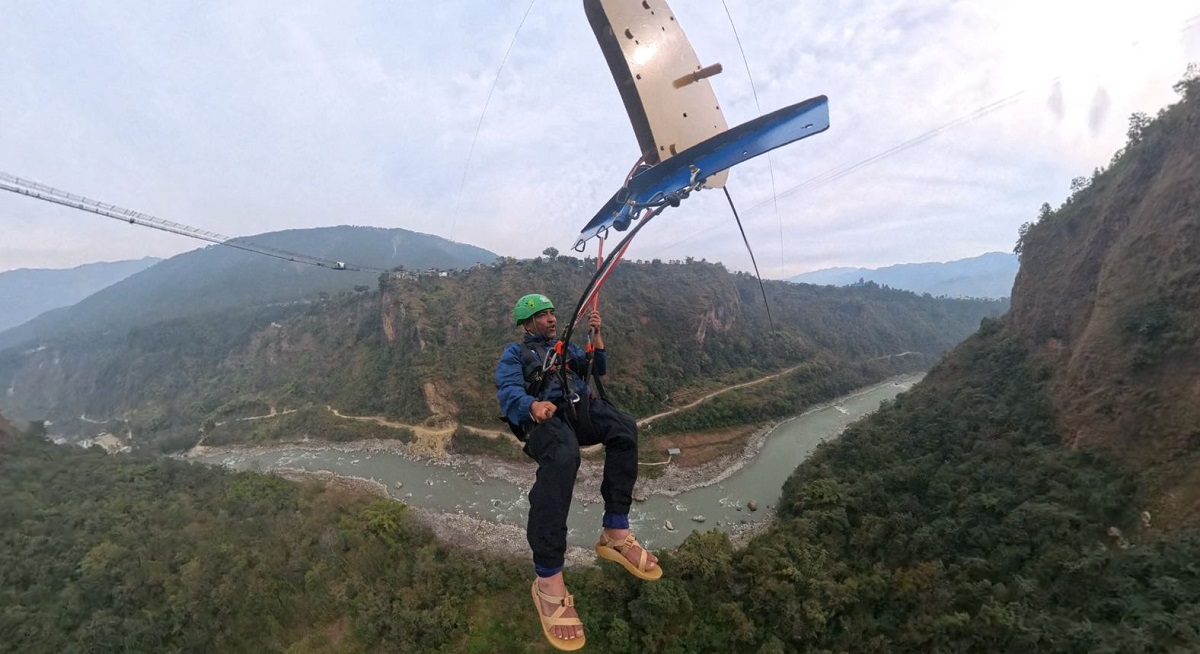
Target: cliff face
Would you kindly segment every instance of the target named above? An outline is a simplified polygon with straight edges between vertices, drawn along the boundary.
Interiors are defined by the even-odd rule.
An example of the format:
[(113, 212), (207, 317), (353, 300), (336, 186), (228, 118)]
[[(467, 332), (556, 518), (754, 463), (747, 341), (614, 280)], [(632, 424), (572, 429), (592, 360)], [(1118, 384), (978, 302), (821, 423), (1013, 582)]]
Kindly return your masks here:
[(1071, 447), (1095, 447), (1115, 454), (1144, 476), (1159, 512), (1156, 523), (1200, 525), (1200, 416), (1200, 88), (1191, 97), (1167, 110), (1133, 137), (1111, 166), (1058, 210), (1044, 217), (1023, 236), (1022, 262), (1012, 297), (1010, 322), (1053, 372), (1054, 396), (1064, 437)]
[(15, 438), (16, 432), (15, 428), (5, 419), (3, 415), (0, 415), (0, 449), (5, 448), (12, 439)]

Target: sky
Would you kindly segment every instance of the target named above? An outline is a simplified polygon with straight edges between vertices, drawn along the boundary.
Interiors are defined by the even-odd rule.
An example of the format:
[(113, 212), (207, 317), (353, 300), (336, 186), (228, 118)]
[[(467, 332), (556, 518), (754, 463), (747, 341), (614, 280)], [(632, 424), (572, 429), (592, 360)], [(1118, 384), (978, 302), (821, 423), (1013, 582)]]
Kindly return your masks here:
[[(413, 2), (270, 0), (190, 2), (10, 2), (0, 23), (0, 172), (226, 236), (344, 224), (410, 229), (520, 257), (536, 256), (549, 246), (567, 252), (579, 231), (621, 183), (640, 151), (617, 90), (578, 0), (516, 0)], [(1073, 177), (1089, 175), (1123, 145), (1131, 112), (1155, 113), (1178, 99), (1171, 87), (1200, 56), (1200, 1), (856, 0), (835, 3), (788, 0), (673, 0), (672, 8), (703, 64), (721, 63), (725, 71), (710, 80), (730, 126), (819, 94), (829, 96), (831, 129), (734, 168), (727, 182), (764, 277), (781, 278), (820, 268), (953, 260), (1013, 248), (1019, 225), (1035, 217), (1042, 203), (1062, 204)], [(171, 256), (206, 244), (0, 191), (0, 268), (66, 268), (97, 261)], [(625, 255), (631, 259), (705, 258), (742, 271), (752, 266), (723, 193), (707, 189), (646, 225)]]

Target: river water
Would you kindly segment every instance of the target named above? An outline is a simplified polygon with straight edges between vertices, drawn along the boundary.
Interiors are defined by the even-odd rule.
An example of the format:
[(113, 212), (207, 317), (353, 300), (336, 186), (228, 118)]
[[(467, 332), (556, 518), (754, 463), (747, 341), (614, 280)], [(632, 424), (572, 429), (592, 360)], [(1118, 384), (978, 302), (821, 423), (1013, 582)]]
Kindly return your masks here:
[[(652, 495), (644, 502), (636, 503), (630, 515), (631, 527), (646, 547), (674, 547), (682, 543), (692, 530), (725, 529), (731, 526), (766, 519), (765, 507), (777, 504), (786, 478), (821, 442), (837, 437), (849, 424), (875, 410), (883, 402), (912, 387), (919, 375), (872, 387), (782, 423), (768, 437), (756, 458), (721, 483), (680, 493), (674, 497)], [(279, 466), (373, 479), (387, 486), (391, 495), (409, 505), (524, 526), (528, 507), (526, 494), (533, 479), (533, 465), (530, 461), (529, 484), (519, 486), (482, 475), (468, 466), (456, 467), (409, 459), (397, 454), (382, 452), (345, 452), (329, 449), (280, 449), (265, 452), (202, 455), (194, 460), (222, 465), (234, 469), (268, 469)], [(598, 532), (603, 504), (575, 502), (569, 517), (569, 544), (590, 548)], [(756, 500), (760, 511), (751, 512), (746, 504)]]

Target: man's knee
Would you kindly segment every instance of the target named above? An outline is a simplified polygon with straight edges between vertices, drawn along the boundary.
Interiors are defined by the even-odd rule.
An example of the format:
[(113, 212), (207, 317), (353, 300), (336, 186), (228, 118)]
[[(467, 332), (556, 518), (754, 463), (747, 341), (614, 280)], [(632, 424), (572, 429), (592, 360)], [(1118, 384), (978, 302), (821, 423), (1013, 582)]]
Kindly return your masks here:
[(604, 440), (607, 448), (614, 449), (637, 449), (637, 430), (636, 425), (630, 418), (628, 422), (620, 421), (615, 421), (611, 424)]
[(578, 466), (580, 461), (578, 441), (571, 428), (557, 416), (549, 421), (537, 426), (529, 435), (523, 450), (542, 467)]
[(623, 428), (629, 432), (631, 438), (636, 442), (638, 437), (638, 429), (637, 424), (633, 417), (622, 412), (618, 412)]
[(615, 429), (621, 439), (629, 441), (636, 445), (638, 438), (638, 428), (635, 420), (630, 415), (615, 409), (612, 410)]
[(606, 432), (613, 433), (619, 433), (624, 437), (630, 438), (636, 442), (637, 436), (637, 428), (636, 421), (628, 414), (617, 409), (610, 403), (606, 401), (598, 401), (593, 410), (594, 417), (601, 423)]
[(558, 470), (566, 470), (573, 471), (578, 469), (581, 461), (579, 448), (574, 438), (567, 438), (557, 434), (553, 441), (546, 443), (538, 449), (534, 457), (540, 467)]

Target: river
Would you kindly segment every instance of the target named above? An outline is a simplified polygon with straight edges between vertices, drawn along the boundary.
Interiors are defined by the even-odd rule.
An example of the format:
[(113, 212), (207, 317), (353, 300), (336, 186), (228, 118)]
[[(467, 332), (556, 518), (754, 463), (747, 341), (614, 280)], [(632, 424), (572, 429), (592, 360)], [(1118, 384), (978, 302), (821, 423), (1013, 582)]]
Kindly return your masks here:
[[(671, 496), (653, 495), (633, 507), (630, 526), (647, 547), (676, 547), (695, 529), (723, 529), (764, 520), (773, 513), (764, 509), (779, 502), (782, 486), (790, 474), (821, 442), (837, 437), (849, 424), (875, 410), (883, 402), (912, 387), (921, 376), (909, 376), (854, 393), (779, 424), (766, 439), (757, 455), (724, 481)], [(266, 451), (203, 454), (193, 460), (239, 469), (295, 468), (372, 479), (386, 485), (391, 496), (412, 506), (444, 512), (466, 514), (480, 519), (523, 526), (526, 521), (528, 484), (522, 486), (486, 476), (469, 465), (454, 466), (413, 460), (391, 452), (349, 452), (332, 449), (285, 448)], [(569, 544), (590, 548), (595, 541), (603, 509), (601, 503), (574, 503), (569, 519)], [(760, 509), (753, 513), (746, 506), (753, 499)], [(533, 464), (529, 463), (529, 484), (533, 478)], [(701, 524), (692, 519), (700, 515), (705, 519)]]

